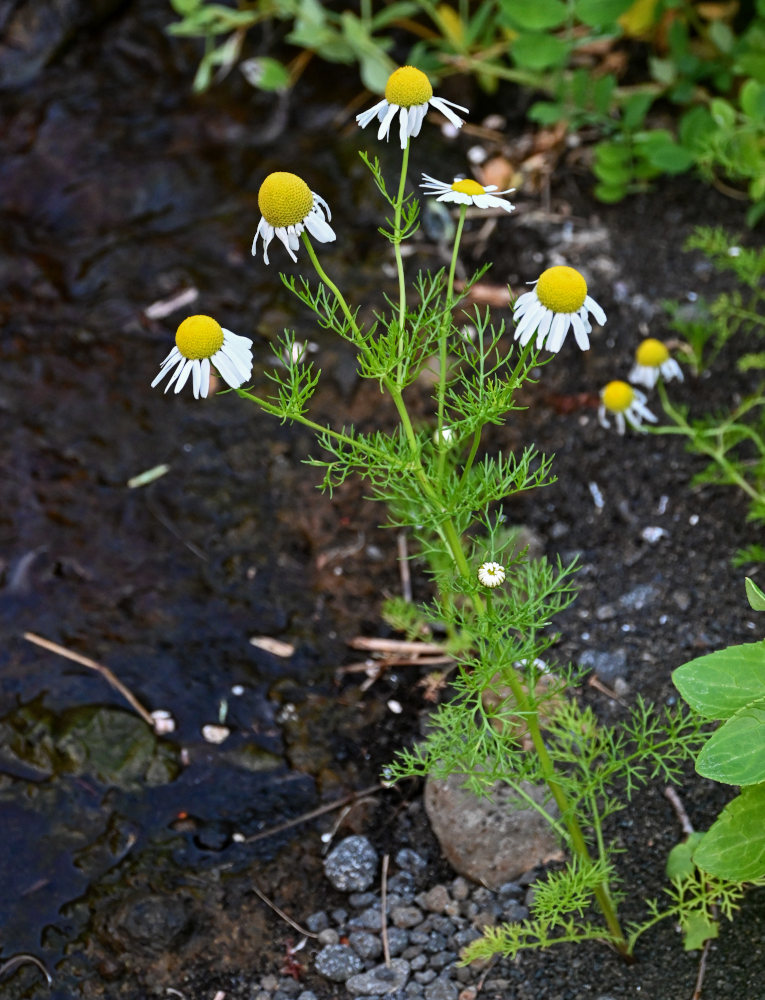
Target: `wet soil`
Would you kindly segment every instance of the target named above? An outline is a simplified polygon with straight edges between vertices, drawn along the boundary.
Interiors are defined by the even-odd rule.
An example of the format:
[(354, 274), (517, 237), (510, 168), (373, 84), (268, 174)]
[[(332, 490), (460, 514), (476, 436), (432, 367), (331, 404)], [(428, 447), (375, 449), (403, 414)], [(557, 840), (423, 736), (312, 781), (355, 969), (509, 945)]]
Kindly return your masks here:
[[(255, 340), (256, 377), (270, 364), (270, 344), (284, 325), (315, 341), (324, 375), (315, 417), (372, 426), (385, 417), (376, 388), (358, 384), (350, 354), (313, 329), (306, 314), (285, 296), (275, 270), (249, 258), (260, 180), (272, 169), (298, 169), (332, 204), (339, 239), (323, 256), (337, 282), (371, 303), (390, 279), (348, 105), (357, 91), (352, 71), (329, 91), (321, 71), (309, 72), (290, 97), (255, 95), (236, 74), (202, 98), (190, 93), (197, 49), (163, 33), (169, 15), (162, 3), (104, 4), (109, 17), (50, 47), (47, 66), (3, 96), (0, 148), (2, 329), (0, 525), (0, 810), (5, 848), (0, 859), (0, 963), (21, 952), (38, 956), (54, 976), (50, 991), (36, 966), (24, 964), (1, 982), (8, 997), (147, 997), (179, 990), (191, 997), (251, 997), (264, 974), (279, 973), (292, 930), (263, 905), (254, 885), (297, 918), (344, 902), (322, 878), (320, 837), (334, 815), (246, 844), (237, 842), (374, 782), (397, 746), (415, 737), (426, 705), (413, 668), (390, 672), (367, 691), (335, 669), (355, 658), (345, 641), (360, 633), (381, 635), (380, 596), (399, 591), (395, 538), (356, 482), (323, 497), (315, 470), (301, 464), (313, 449), (305, 431), (278, 425), (229, 394), (203, 404), (148, 389), (180, 315), (149, 319), (148, 306), (191, 288), (199, 292), (194, 306)], [(598, 427), (592, 402), (602, 383), (625, 372), (641, 331), (665, 335), (662, 298), (687, 299), (722, 286), (701, 258), (680, 249), (694, 224), (719, 223), (741, 233), (744, 208), (690, 179), (662, 182), (654, 192), (610, 208), (592, 201), (587, 171), (564, 158), (546, 198), (520, 190), (516, 215), (485, 234), (472, 222), (466, 237), (466, 264), (495, 261), (490, 281), (519, 288), (549, 262), (582, 266), (610, 319), (585, 355), (569, 343), (526, 394), (528, 409), (494, 432), (493, 443), (509, 449), (532, 441), (554, 455), (558, 484), (508, 503), (507, 516), (535, 531), (547, 555), (580, 556), (579, 599), (558, 621), (560, 660), (599, 654), (605, 684), (622, 677), (632, 695), (672, 703), (671, 669), (690, 657), (758, 634), (730, 556), (753, 538), (743, 497), (730, 490), (687, 487), (702, 463), (673, 438), (619, 437)], [(685, 954), (674, 931), (665, 927), (648, 937), (630, 969), (596, 946), (524, 958), (509, 970), (508, 998), (683, 997), (692, 995), (699, 956)], [(639, 917), (641, 899), (660, 893), (665, 853), (678, 838), (677, 822), (660, 789), (650, 787), (620, 819), (627, 920)], [(429, 859), (432, 880), (451, 877), (425, 821), (419, 788), (413, 783), (353, 809), (341, 828), (366, 833), (383, 852), (409, 845)], [(761, 997), (765, 898), (752, 892), (742, 913), (711, 948), (704, 996)], [(108, 665), (146, 706), (171, 711), (177, 732), (155, 741), (99, 675), (29, 644), (28, 630)], [(723, 354), (711, 378), (689, 377), (674, 395), (702, 412), (744, 391), (731, 358)], [(466, 149), (477, 141), (467, 130), (448, 144), (428, 125), (413, 169), (464, 169)], [(693, 822), (702, 829), (728, 796), (689, 774), (682, 793)], [(252, 636), (275, 637), (295, 647), (286, 659), (249, 642)], [(589, 688), (583, 693), (607, 720), (621, 711), (607, 696)], [(303, 982), (322, 1000), (343, 992), (307, 970)], [(204, 741), (201, 727), (225, 721), (232, 735), (219, 746)], [(128, 480), (164, 462), (170, 471), (148, 485), (129, 488)], [(416, 251), (428, 263), (441, 263), (437, 244), (423, 236)], [(414, 560), (415, 599), (428, 596), (423, 567)], [(398, 155), (390, 148), (379, 153), (393, 172)], [(387, 710), (391, 697), (404, 705), (401, 716)]]

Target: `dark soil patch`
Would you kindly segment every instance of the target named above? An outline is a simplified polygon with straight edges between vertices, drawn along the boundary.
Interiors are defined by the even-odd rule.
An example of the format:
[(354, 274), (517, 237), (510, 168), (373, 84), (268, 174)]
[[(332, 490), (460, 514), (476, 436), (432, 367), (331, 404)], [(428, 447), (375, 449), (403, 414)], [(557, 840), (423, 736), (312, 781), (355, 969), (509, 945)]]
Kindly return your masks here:
[[(269, 344), (284, 324), (317, 341), (325, 380), (316, 402), (317, 419), (341, 417), (363, 427), (384, 419), (376, 387), (357, 385), (350, 354), (314, 332), (307, 316), (285, 297), (275, 271), (249, 258), (258, 183), (270, 169), (299, 169), (331, 202), (340, 239), (326, 254), (327, 269), (365, 299), (379, 295), (384, 266), (345, 104), (357, 84), (349, 77), (330, 94), (318, 73), (288, 100), (254, 95), (236, 77), (201, 99), (189, 94), (195, 49), (164, 36), (165, 6), (144, 0), (77, 38), (31, 85), (5, 97), (0, 165), (4, 203), (0, 267), (7, 291), (0, 308), (3, 356), (0, 599), (0, 721), (20, 732), (21, 706), (39, 705), (51, 733), (79, 707), (125, 708), (99, 677), (42, 653), (20, 637), (28, 629), (108, 664), (147, 706), (172, 709), (179, 730), (166, 742), (185, 767), (179, 780), (153, 789), (116, 788), (85, 773), (48, 774), (12, 745), (0, 770), (0, 804), (11, 845), (3, 878), (3, 960), (19, 951), (37, 953), (56, 974), (50, 994), (31, 965), (2, 984), (8, 996), (143, 997), (181, 989), (188, 997), (250, 998), (264, 973), (279, 973), (291, 931), (252, 893), (253, 882), (297, 919), (344, 902), (322, 878), (319, 834), (332, 818), (245, 846), (234, 842), (375, 781), (396, 748), (416, 737), (425, 702), (409, 667), (387, 675), (362, 696), (356, 679), (335, 680), (352, 635), (380, 633), (379, 598), (398, 589), (395, 538), (358, 483), (345, 484), (331, 499), (316, 492), (317, 473), (299, 463), (315, 448), (306, 432), (274, 423), (230, 395), (203, 405), (148, 389), (178, 319), (147, 320), (146, 306), (190, 286), (201, 293), (194, 308), (224, 317), (226, 326), (255, 338), (258, 370), (269, 364)], [(684, 240), (698, 222), (743, 229), (743, 209), (690, 179), (662, 182), (653, 193), (610, 208), (592, 202), (587, 174), (563, 163), (553, 185), (550, 212), (520, 191), (516, 217), (501, 221), (474, 262), (494, 260), (490, 280), (516, 287), (559, 259), (584, 269), (609, 318), (586, 355), (569, 343), (526, 394), (527, 409), (494, 433), (494, 443), (510, 449), (531, 441), (555, 457), (556, 486), (512, 500), (506, 513), (536, 531), (548, 555), (580, 556), (579, 599), (558, 621), (560, 660), (577, 660), (588, 651), (616, 659), (630, 694), (672, 704), (671, 669), (690, 657), (758, 634), (730, 556), (752, 538), (744, 497), (731, 490), (687, 488), (700, 463), (677, 439), (607, 433), (598, 426), (592, 401), (603, 383), (626, 372), (642, 329), (666, 335), (661, 299), (707, 293), (717, 280), (698, 256), (681, 252)], [(691, 997), (698, 963), (669, 926), (647, 936), (633, 968), (595, 946), (524, 957), (506, 971), (506, 998)], [(648, 787), (618, 820), (628, 919), (639, 918), (641, 900), (661, 893), (665, 855), (678, 836), (676, 820), (659, 788)], [(760, 998), (765, 900), (753, 892), (735, 924), (725, 926), (710, 953), (704, 996)], [(428, 858), (433, 882), (450, 877), (426, 821), (414, 782), (352, 812), (343, 826), (368, 834), (383, 852), (410, 845)], [(710, 379), (689, 378), (673, 395), (703, 412), (745, 390), (725, 354)], [(693, 822), (703, 829), (726, 799), (726, 792), (689, 776), (682, 793)], [(443, 152), (434, 128), (417, 148), (416, 170), (430, 170), (426, 153), (464, 170), (467, 132)], [(204, 742), (199, 731), (225, 714), (234, 735), (220, 749)], [(296, 653), (286, 661), (248, 643), (254, 634), (294, 643)], [(128, 479), (163, 462), (172, 469), (149, 487), (128, 489)], [(304, 982), (322, 1000), (345, 993), (309, 971)], [(593, 688), (583, 693), (610, 722), (620, 707)], [(423, 568), (414, 562), (416, 598), (428, 594)], [(422, 241), (420, 256), (438, 262), (438, 248)], [(392, 696), (405, 707), (401, 716), (387, 711)]]

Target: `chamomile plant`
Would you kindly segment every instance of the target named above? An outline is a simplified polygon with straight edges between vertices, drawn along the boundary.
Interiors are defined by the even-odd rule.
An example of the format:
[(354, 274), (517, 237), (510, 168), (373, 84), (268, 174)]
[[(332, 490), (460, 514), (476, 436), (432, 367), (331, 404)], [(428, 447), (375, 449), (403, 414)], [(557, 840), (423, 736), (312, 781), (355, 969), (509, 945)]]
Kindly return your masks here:
[[(487, 938), (472, 949), (508, 952), (558, 941), (605, 940), (628, 959), (633, 948), (617, 917), (616, 869), (605, 823), (640, 783), (656, 776), (670, 781), (699, 744), (698, 724), (679, 714), (656, 712), (640, 701), (625, 726), (618, 731), (602, 724), (570, 694), (580, 678), (576, 668), (550, 664), (553, 617), (574, 599), (573, 564), (529, 558), (505, 523), (506, 510), (513, 497), (553, 483), (552, 461), (531, 443), (516, 451), (488, 449), (488, 430), (519, 409), (518, 388), (539, 378), (560, 350), (589, 350), (593, 323), (604, 324), (607, 318), (578, 270), (564, 266), (548, 267), (514, 303), (515, 334), (488, 309), (468, 305), (469, 292), (486, 270), (484, 266), (458, 287), (454, 278), (468, 210), (500, 212), (503, 225), (513, 225), (509, 194), (461, 177), (449, 183), (423, 173), (425, 194), (455, 208), (458, 217), (449, 265), (437, 271), (406, 272), (401, 245), (418, 231), (419, 202), (407, 187), (409, 159), (428, 111), (434, 109), (458, 126), (467, 110), (435, 97), (426, 74), (407, 66), (391, 74), (383, 101), (358, 116), (361, 128), (378, 119), (378, 141), (387, 139), (397, 117), (402, 166), (391, 187), (376, 157), (361, 153), (388, 214), (380, 231), (392, 246), (397, 284), (385, 307), (372, 313), (349, 301), (326, 270), (315, 245), (333, 242), (338, 253), (344, 238), (330, 227), (329, 205), (296, 172), (272, 172), (261, 184), (258, 199), (261, 215), (252, 250), (257, 255), (277, 238), (299, 269), (282, 282), (313, 314), (318, 325), (351, 344), (360, 377), (375, 383), (392, 404), (394, 426), (362, 431), (339, 417), (335, 424), (321, 424), (311, 416), (311, 401), (322, 372), (290, 332), (273, 347), (277, 362), (269, 374), (272, 389), (242, 385), (243, 361), (229, 379), (216, 358), (227, 350), (225, 333), (202, 348), (241, 398), (282, 419), (313, 429), (320, 451), (309, 459), (329, 493), (354, 474), (363, 477), (368, 495), (386, 505), (388, 525), (407, 529), (429, 564), (435, 597), (417, 610), (398, 614), (407, 629), (439, 626), (457, 663), (452, 697), (435, 712), (427, 741), (400, 754), (386, 772), (390, 780), (414, 774), (462, 774), (471, 786), (489, 796), (497, 780), (505, 783), (552, 825), (568, 853), (569, 863), (547, 883), (529, 925)], [(642, 413), (637, 394), (614, 411), (627, 418)], [(548, 796), (540, 802), (527, 794), (528, 781), (545, 786)], [(424, 387), (432, 386), (431, 404), (423, 417)], [(164, 366), (179, 363), (171, 352)]]

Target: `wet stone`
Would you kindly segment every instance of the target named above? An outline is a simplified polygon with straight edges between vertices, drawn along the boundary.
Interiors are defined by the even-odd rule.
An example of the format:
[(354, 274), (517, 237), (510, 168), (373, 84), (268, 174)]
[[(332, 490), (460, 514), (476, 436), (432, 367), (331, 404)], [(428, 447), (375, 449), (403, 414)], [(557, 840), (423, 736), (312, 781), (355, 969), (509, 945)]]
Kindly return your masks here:
[(356, 909), (364, 909), (374, 905), (377, 901), (377, 896), (372, 892), (357, 892), (350, 895), (349, 894), (348, 901), (351, 906)]
[(170, 946), (188, 931), (191, 919), (189, 901), (182, 898), (147, 894), (127, 900), (120, 908), (110, 926), (113, 938), (117, 941), (127, 936), (133, 944), (152, 949), (162, 950)]
[(361, 996), (384, 995), (390, 994), (402, 989), (405, 985), (409, 977), (410, 967), (408, 962), (400, 958), (391, 960), (390, 967), (379, 965), (367, 972), (352, 976), (345, 984), (350, 992)]
[(423, 971), (415, 973), (414, 977), (416, 981), (424, 985), (433, 981), (437, 977), (437, 972), (433, 969), (427, 969)]
[(412, 874), (406, 871), (401, 871), (388, 880), (388, 888), (390, 893), (398, 896), (404, 903), (408, 903), (413, 900), (416, 891), (414, 878)]
[(334, 887), (341, 891), (349, 892), (366, 890), (373, 882), (377, 874), (378, 856), (373, 846), (366, 837), (355, 835), (346, 838), (337, 845), (325, 860), (324, 867), (326, 876)]
[(335, 945), (339, 943), (339, 933), (333, 928), (326, 927), (318, 933), (318, 940), (321, 945)]
[(658, 595), (657, 588), (649, 584), (641, 584), (619, 598), (619, 603), (622, 608), (633, 611), (641, 611), (652, 603)]
[(362, 961), (358, 954), (349, 947), (339, 944), (325, 946), (317, 955), (315, 961), (315, 968), (322, 975), (335, 982), (346, 982), (349, 978), (362, 971), (363, 967)]
[(365, 930), (380, 931), (382, 926), (382, 918), (379, 906), (368, 908), (355, 915), (350, 919), (349, 924), (352, 928)]
[(430, 959), (429, 964), (432, 969), (442, 969), (456, 960), (457, 954), (451, 950), (446, 950), (433, 954)]
[(453, 881), (451, 885), (451, 895), (454, 900), (461, 901), (467, 899), (469, 895), (470, 889), (468, 881), (463, 876), (458, 876)]

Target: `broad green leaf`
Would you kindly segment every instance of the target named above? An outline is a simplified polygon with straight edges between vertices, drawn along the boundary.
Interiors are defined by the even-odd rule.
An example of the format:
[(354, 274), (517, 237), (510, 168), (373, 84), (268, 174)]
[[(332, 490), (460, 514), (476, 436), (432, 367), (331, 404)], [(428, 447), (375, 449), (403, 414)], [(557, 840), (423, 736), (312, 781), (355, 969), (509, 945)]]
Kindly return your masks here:
[(668, 855), (666, 866), (666, 875), (668, 879), (686, 879), (693, 875), (696, 867), (693, 861), (693, 853), (704, 835), (700, 832), (694, 832), (687, 837), (687, 839), (675, 845)]
[(694, 854), (694, 861), (701, 870), (718, 877), (739, 881), (748, 881), (765, 875), (765, 783), (746, 788), (728, 804), (702, 840)]
[(735, 125), (736, 117), (735, 109), (727, 102), (720, 98), (714, 98), (710, 103), (710, 110), (713, 118), (718, 125), (723, 128), (731, 128)]
[(256, 57), (245, 61), (240, 64), (240, 68), (248, 83), (252, 86), (267, 92), (283, 91), (289, 88), (290, 76), (288, 69), (275, 59), (268, 57)]
[(750, 577), (745, 578), (746, 593), (751, 609), (760, 611), (765, 610), (765, 594)]
[(739, 101), (742, 111), (750, 118), (756, 121), (761, 121), (765, 120), (765, 86), (753, 79), (749, 79), (742, 85), (739, 97)]
[(683, 935), (684, 950), (689, 951), (701, 949), (707, 940), (718, 938), (719, 926), (718, 921), (708, 918), (703, 912), (697, 911), (685, 916), (681, 921), (681, 928)]
[(622, 127), (626, 130), (630, 131), (635, 129), (642, 124), (646, 114), (654, 99), (654, 95), (647, 93), (635, 93), (625, 100), (622, 109)]
[(528, 112), (527, 116), (530, 120), (535, 121), (543, 125), (550, 125), (556, 123), (565, 117), (565, 110), (563, 106), (559, 104), (545, 101), (538, 101), (531, 106)]
[(664, 130), (657, 130), (653, 132), (645, 133), (640, 140), (641, 152), (652, 165), (667, 173), (680, 173), (692, 166), (694, 161), (692, 153), (681, 146)]
[(593, 190), (594, 195), (602, 202), (610, 204), (617, 203), (625, 198), (627, 191), (627, 185), (610, 185), (605, 183), (596, 185)]
[(606, 167), (625, 167), (629, 165), (632, 157), (631, 149), (626, 145), (620, 143), (601, 141), (595, 148), (595, 155), (596, 163)]
[(700, 752), (696, 762), (696, 769), (699, 774), (717, 781), (744, 786), (756, 784), (765, 781), (765, 697), (741, 709), (711, 736)]
[(524, 29), (533, 31), (556, 28), (565, 23), (567, 16), (567, 5), (561, 0), (502, 0), (501, 7), (501, 15), (503, 22)]
[(739, 645), (700, 657), (678, 667), (672, 674), (673, 682), (690, 707), (706, 718), (724, 720), (730, 718), (743, 707), (765, 696), (765, 643), (761, 642)]
[(619, 17), (627, 11), (632, 5), (632, 0), (576, 0), (574, 7), (575, 13), (578, 19), (589, 26), (599, 28), (610, 28), (614, 27)]
[(534, 33), (522, 34), (512, 43), (511, 50), (513, 58), (519, 67), (528, 69), (539, 70), (565, 65), (567, 60), (570, 47), (564, 40), (553, 36)]

